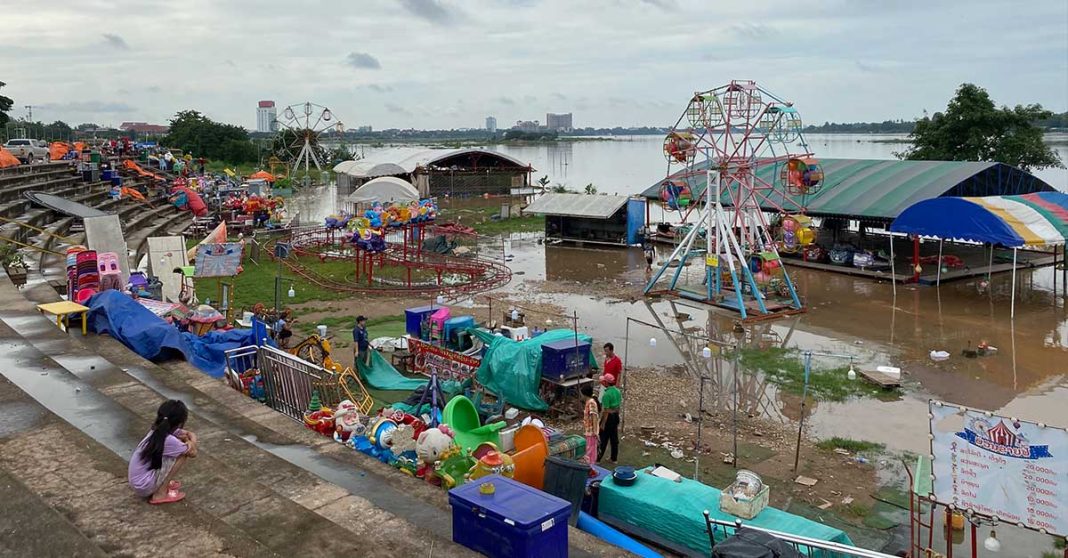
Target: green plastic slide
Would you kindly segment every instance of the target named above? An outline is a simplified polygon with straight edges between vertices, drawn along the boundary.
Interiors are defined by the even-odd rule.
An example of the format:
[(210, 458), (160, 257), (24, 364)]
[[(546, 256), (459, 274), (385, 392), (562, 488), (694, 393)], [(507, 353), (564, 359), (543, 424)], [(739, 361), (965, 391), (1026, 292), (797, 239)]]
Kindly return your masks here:
[(473, 403), (466, 396), (458, 395), (451, 399), (445, 407), (443, 413), (443, 422), (453, 429), (455, 442), (463, 450), (472, 451), (479, 445), (486, 442), (490, 442), (499, 447), (500, 443), (499, 431), (506, 426), (506, 422), (502, 421), (481, 425), (478, 413)]

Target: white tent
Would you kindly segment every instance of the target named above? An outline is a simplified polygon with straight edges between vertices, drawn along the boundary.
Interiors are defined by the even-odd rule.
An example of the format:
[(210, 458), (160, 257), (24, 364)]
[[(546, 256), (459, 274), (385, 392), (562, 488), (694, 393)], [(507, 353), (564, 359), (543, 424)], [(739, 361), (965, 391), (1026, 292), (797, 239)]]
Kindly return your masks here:
[(410, 182), (396, 177), (386, 176), (373, 179), (362, 185), (346, 198), (348, 203), (393, 202), (404, 202), (419, 201), (419, 192)]

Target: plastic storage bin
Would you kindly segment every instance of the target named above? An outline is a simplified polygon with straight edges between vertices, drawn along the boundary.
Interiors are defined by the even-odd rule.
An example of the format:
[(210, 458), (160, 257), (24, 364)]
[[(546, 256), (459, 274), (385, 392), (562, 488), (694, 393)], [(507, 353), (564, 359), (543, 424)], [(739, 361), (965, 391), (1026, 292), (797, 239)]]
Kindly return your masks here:
[(586, 481), (589, 477), (590, 465), (577, 461), (554, 456), (546, 458), (545, 468), (544, 491), (567, 501), (571, 503), (568, 520), (571, 525), (576, 524), (587, 486)]
[(589, 371), (591, 345), (587, 342), (580, 342), (576, 345), (575, 339), (566, 339), (542, 345), (542, 373), (543, 377), (558, 381), (566, 380), (572, 378), (585, 376)]
[(422, 338), (421, 324), (424, 318), (441, 307), (437, 305), (432, 306), (424, 306), (406, 309), (405, 311), (406, 321), (406, 333), (412, 337), (418, 339)]
[[(566, 558), (568, 554), (568, 520), (571, 510), (569, 502), (498, 475), (492, 475), (450, 490), (449, 499), (453, 514), (453, 541), (492, 558)], [(481, 486), (488, 483), (493, 485), (493, 494), (482, 494)]]

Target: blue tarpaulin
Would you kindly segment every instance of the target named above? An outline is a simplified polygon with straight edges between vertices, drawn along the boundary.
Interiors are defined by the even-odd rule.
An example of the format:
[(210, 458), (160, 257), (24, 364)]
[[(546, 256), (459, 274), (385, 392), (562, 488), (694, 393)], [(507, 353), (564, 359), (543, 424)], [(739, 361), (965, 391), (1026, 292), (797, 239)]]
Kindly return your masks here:
[(144, 358), (155, 361), (165, 360), (179, 355), (202, 371), (213, 377), (222, 377), (225, 371), (225, 351), (245, 346), (255, 345), (256, 341), (251, 329), (211, 332), (203, 336), (180, 332), (173, 326), (128, 296), (116, 290), (106, 290), (89, 299), (88, 329), (96, 333), (110, 335)]

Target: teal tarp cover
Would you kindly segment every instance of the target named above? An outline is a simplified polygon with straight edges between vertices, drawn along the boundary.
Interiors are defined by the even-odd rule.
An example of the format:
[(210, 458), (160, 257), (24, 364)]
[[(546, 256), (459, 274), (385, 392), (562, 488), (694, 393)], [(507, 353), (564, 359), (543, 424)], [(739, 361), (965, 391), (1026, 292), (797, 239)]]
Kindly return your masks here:
[(363, 381), (371, 387), (379, 390), (394, 391), (411, 391), (427, 383), (428, 380), (408, 378), (400, 374), (378, 351), (371, 350), (370, 366), (358, 361), (358, 370)]
[[(685, 477), (678, 483), (638, 471), (638, 481), (631, 486), (619, 486), (609, 477), (602, 482), (598, 499), (598, 511), (601, 516), (609, 516), (614, 520), (650, 531), (664, 540), (696, 551), (710, 556), (709, 542), (703, 511), (709, 510), (711, 518), (734, 523), (738, 518), (719, 510), (720, 490)], [(744, 524), (816, 539), (853, 545), (846, 532), (775, 508), (767, 507), (751, 520), (743, 520)], [(717, 542), (724, 537), (723, 529), (717, 529)]]
[[(539, 396), (542, 356), (542, 345), (576, 337), (574, 330), (560, 329), (547, 331), (534, 338), (518, 342), (494, 334), (482, 329), (470, 330), (488, 346), (476, 375), (479, 383), (499, 397), (503, 397), (509, 405), (532, 411), (545, 411), (549, 407)], [(579, 333), (578, 338), (580, 342), (592, 342), (592, 337)], [(596, 368), (596, 363), (591, 351), (590, 360), (591, 367)]]

